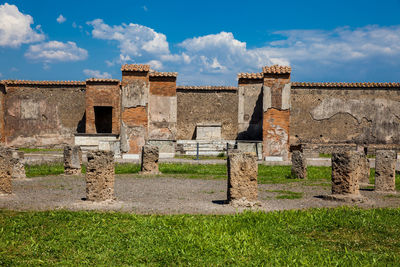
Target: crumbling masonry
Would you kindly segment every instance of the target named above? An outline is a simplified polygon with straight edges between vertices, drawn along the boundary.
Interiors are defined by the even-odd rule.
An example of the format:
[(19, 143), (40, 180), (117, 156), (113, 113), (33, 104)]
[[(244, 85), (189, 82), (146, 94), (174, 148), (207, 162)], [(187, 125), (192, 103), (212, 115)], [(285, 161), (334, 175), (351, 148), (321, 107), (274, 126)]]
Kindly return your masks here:
[(122, 65), (122, 80), (112, 79), (89, 79), (85, 81), (36, 81), (6, 80), (0, 81), (0, 142), (4, 145), (14, 147), (62, 147), (66, 145), (79, 145), (84, 150), (111, 150), (116, 157), (139, 159), (144, 144), (157, 145), (161, 157), (172, 157), (175, 153), (192, 154), (196, 152), (196, 144), (200, 143), (200, 154), (217, 154), (225, 150), (227, 143), (243, 151), (255, 151), (262, 160), (281, 161), (290, 159), (289, 145), (304, 144), (304, 154), (311, 150), (323, 153), (341, 152), (343, 148), (358, 144), (365, 145), (369, 154), (378, 149), (400, 149), (400, 143), (400, 89), (400, 83), (312, 83), (291, 81), (292, 68), (285, 66), (265, 66), (260, 73), (238, 73), (238, 86), (181, 86), (176, 84), (178, 74), (174, 72), (156, 72), (148, 65)]

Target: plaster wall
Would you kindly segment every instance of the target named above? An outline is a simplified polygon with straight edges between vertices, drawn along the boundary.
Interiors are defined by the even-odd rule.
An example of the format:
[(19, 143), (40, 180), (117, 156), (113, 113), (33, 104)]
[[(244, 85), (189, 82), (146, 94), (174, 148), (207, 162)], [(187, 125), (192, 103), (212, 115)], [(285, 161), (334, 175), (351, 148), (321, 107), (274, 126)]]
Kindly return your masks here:
[(5, 141), (7, 145), (19, 147), (48, 147), (61, 146), (65, 144), (73, 144), (74, 132), (84, 132), (85, 96), (85, 86), (78, 87), (56, 86), (7, 86), (7, 91), (4, 97), (4, 127)]
[(329, 144), (334, 143), (383, 144), (398, 144), (400, 141), (400, 91), (397, 89), (373, 88), (348, 88), (332, 88), (328, 89), (308, 88), (291, 88), (291, 103), (292, 107), (290, 115), (290, 142)]
[(176, 139), (185, 140), (192, 140), (196, 139), (196, 124), (221, 124), (221, 137), (225, 140), (233, 140), (237, 138), (238, 128), (238, 97), (237, 90), (198, 90), (200, 89), (189, 90), (185, 89), (181, 91), (178, 87), (177, 92), (177, 135)]

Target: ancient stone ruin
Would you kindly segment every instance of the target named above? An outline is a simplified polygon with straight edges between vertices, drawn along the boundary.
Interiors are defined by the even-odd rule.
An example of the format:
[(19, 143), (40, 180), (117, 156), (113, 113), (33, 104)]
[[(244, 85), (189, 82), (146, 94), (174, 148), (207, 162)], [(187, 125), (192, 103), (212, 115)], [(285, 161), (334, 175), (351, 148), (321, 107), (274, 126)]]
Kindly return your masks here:
[(88, 158), (86, 174), (86, 199), (90, 201), (102, 201), (111, 200), (115, 199), (114, 194), (114, 182), (115, 178), (114, 159), (114, 154), (110, 151), (100, 151), (96, 151), (88, 152), (87, 157)]
[(291, 174), (293, 178), (306, 179), (307, 177), (307, 162), (304, 154), (301, 145), (297, 146), (291, 146), (292, 156), (292, 161)]
[(360, 171), (359, 183), (360, 185), (363, 184), (365, 185), (369, 184), (370, 172), (370, 166), (369, 161), (367, 157), (366, 150), (366, 148), (362, 146), (357, 146), (357, 152), (359, 152), (360, 156), (360, 161), (359, 165)]
[(258, 171), (257, 157), (255, 153), (249, 152), (240, 152), (231, 150), (229, 153), (227, 164), (228, 174), (228, 183), (227, 196), (228, 202), (235, 205), (241, 203), (245, 205), (257, 201), (258, 193), (257, 177)]
[(11, 194), (12, 192), (12, 175), (13, 167), (12, 158), (12, 154), (10, 149), (4, 147), (0, 147), (0, 194)]
[(15, 151), (11, 154), (13, 154), (12, 163), (13, 165), (12, 178), (17, 179), (22, 179), (26, 178), (25, 166), (23, 162), (24, 158), (24, 152), (20, 151)]
[(146, 145), (142, 147), (141, 164), (141, 174), (160, 174), (158, 165), (159, 155), (159, 148), (156, 146), (150, 145)]
[(79, 175), (81, 174), (82, 154), (81, 148), (78, 146), (65, 146), (64, 149), (64, 173), (67, 175)]
[(380, 192), (395, 192), (395, 179), (396, 157), (396, 152), (393, 150), (376, 150), (375, 184), (375, 191)]
[(361, 161), (362, 156), (360, 152), (354, 151), (348, 151), (341, 153), (332, 153), (332, 194), (324, 197), (325, 199), (332, 200), (341, 201), (360, 202), (364, 202), (366, 199), (360, 195), (359, 190), (359, 181), (361, 170), (360, 164), (362, 164)]

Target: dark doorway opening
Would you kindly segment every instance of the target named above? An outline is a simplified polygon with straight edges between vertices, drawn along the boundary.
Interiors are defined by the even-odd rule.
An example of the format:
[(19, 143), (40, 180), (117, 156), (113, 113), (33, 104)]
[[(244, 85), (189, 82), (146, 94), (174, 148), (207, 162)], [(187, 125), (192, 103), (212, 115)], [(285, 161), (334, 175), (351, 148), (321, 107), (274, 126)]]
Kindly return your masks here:
[(99, 133), (112, 133), (112, 107), (106, 106), (95, 106), (94, 108), (95, 118), (95, 122), (96, 132)]

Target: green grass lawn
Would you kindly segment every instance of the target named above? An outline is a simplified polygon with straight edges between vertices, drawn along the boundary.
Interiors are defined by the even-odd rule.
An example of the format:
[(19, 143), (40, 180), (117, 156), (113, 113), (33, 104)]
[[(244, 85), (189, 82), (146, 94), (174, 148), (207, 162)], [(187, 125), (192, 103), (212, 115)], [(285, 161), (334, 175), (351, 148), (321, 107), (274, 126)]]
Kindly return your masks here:
[(391, 266), (398, 265), (400, 261), (400, 209), (374, 209), (368, 210), (344, 208), (335, 209), (315, 209), (304, 211), (284, 211), (265, 213), (257, 213), (247, 212), (235, 215), (141, 215), (113, 213), (55, 211), (43, 212), (26, 212), (0, 211), (0, 265), (5, 266), (69, 265), (116, 266), (139, 265), (194, 265), (199, 266), (222, 265), (311, 266)]
[[(179, 178), (206, 179), (226, 179), (227, 174), (226, 164), (201, 164), (161, 163), (159, 166), (160, 170), (163, 174), (160, 177), (166, 176)], [(261, 184), (286, 183), (298, 182), (303, 180), (295, 179), (288, 179), (291, 175), (291, 166), (268, 166), (260, 164), (258, 170), (258, 182)], [(54, 163), (56, 164), (26, 165), (26, 173), (27, 177), (31, 177), (62, 174), (64, 172), (62, 163)], [(305, 183), (305, 184), (316, 185), (318, 181), (331, 181), (331, 167), (323, 167), (309, 166), (307, 169), (308, 175), (308, 179), (303, 181)], [(139, 164), (124, 163), (117, 163), (115, 166), (115, 170), (116, 174), (134, 174), (135, 177), (139, 176), (140, 166)], [(400, 174), (396, 173), (396, 189), (400, 191)], [(371, 168), (370, 183), (374, 185), (374, 178), (375, 170)], [(83, 166), (82, 173), (85, 173), (85, 166)]]

